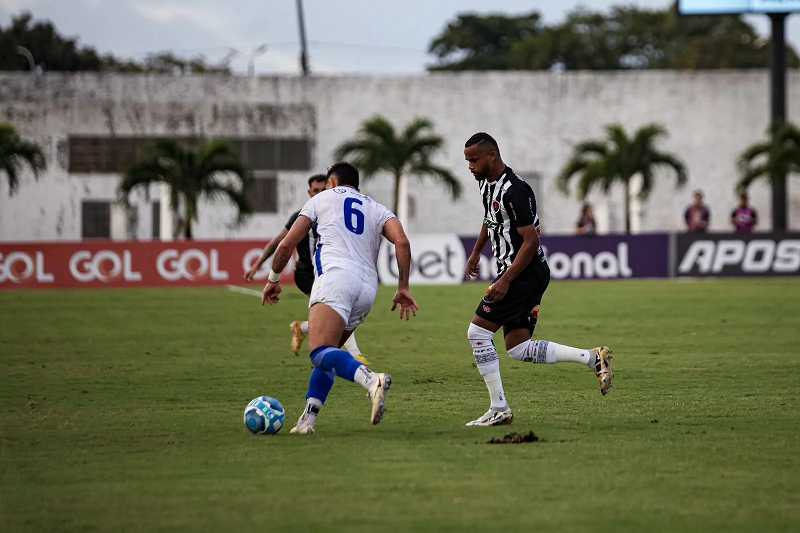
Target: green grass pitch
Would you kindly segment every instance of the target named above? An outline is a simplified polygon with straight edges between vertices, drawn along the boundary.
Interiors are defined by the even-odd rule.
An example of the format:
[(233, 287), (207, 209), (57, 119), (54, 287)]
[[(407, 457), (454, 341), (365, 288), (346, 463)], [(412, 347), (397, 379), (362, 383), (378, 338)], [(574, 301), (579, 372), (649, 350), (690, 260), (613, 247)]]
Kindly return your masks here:
[[(254, 396), (271, 395), (284, 402), (290, 429), (303, 406), (310, 365), (307, 355), (295, 358), (289, 350), (289, 322), (307, 314), (304, 296), (288, 286), (278, 307), (261, 308), (258, 298), (221, 289), (36, 292), (0, 292), (0, 531), (25, 531), (355, 531), (703, 531), (799, 531), (800, 522), (800, 279), (690, 282), (554, 282), (545, 296), (537, 337), (586, 348), (608, 343), (614, 351), (615, 387), (605, 399), (591, 370), (575, 364), (539, 365), (516, 363), (500, 351), (504, 383), (517, 419), (513, 427), (465, 428), (465, 422), (483, 413), (489, 402), (465, 334), (484, 285), (413, 288), (421, 307), (418, 318), (403, 323), (389, 311), (392, 290), (382, 288), (370, 319), (358, 332), (358, 342), (377, 370), (392, 373), (396, 383), (388, 398), (389, 413), (379, 427), (369, 425), (369, 405), (362, 388), (339, 379), (321, 414), (315, 436), (251, 436), (242, 423), (243, 408)], [(498, 446), (485, 443), (510, 431), (535, 432), (544, 442)]]

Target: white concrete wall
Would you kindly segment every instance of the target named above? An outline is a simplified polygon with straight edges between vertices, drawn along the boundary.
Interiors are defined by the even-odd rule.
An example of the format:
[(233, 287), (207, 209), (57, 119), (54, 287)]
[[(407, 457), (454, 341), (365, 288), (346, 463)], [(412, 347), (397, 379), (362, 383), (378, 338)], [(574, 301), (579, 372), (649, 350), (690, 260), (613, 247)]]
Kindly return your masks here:
[[(602, 135), (604, 124), (619, 121), (631, 130), (649, 122), (662, 123), (671, 134), (661, 147), (682, 157), (690, 170), (690, 182), (684, 190), (676, 192), (673, 178), (665, 175), (642, 210), (641, 231), (681, 230), (683, 210), (695, 188), (704, 188), (712, 213), (712, 230), (729, 231), (728, 215), (735, 204), (736, 158), (746, 146), (765, 137), (769, 110), (769, 84), (767, 72), (649, 72), (503, 73), (472, 73), (395, 77), (295, 77), (243, 78), (49, 74), (39, 77), (21, 74), (0, 74), (0, 121), (10, 122), (46, 147), (52, 163), (47, 175), (36, 183), (26, 174), (18, 195), (9, 199), (6, 181), (0, 176), (0, 240), (79, 240), (81, 199), (114, 199), (117, 176), (68, 175), (65, 138), (70, 134), (261, 136), (309, 136), (314, 142), (313, 172), (324, 172), (338, 143), (354, 134), (363, 120), (379, 112), (400, 126), (417, 116), (430, 117), (447, 143), (437, 162), (452, 169), (465, 183), (465, 196), (453, 204), (439, 186), (415, 181), (409, 186), (418, 214), (410, 224), (411, 233), (455, 232), (467, 235), (478, 231), (482, 214), (473, 179), (463, 160), (463, 142), (474, 132), (484, 130), (497, 137), (505, 162), (519, 172), (541, 172), (543, 185), (537, 194), (544, 232), (572, 233), (581, 203), (556, 191), (555, 177), (577, 142)], [(280, 212), (276, 215), (258, 215), (239, 231), (228, 228), (233, 213), (226, 205), (202, 205), (196, 238), (264, 237), (277, 233), (290, 213), (303, 205), (307, 172), (280, 172)], [(607, 199), (595, 192), (589, 200), (608, 209), (610, 231), (624, 230), (622, 190), (616, 190)], [(752, 187), (751, 199), (767, 227), (771, 219), (769, 188), (762, 184)], [(363, 184), (362, 190), (391, 206), (391, 184), (387, 176)], [(789, 114), (797, 122), (800, 118), (800, 73), (789, 74)], [(800, 230), (800, 185), (795, 177), (790, 182), (790, 226)], [(151, 208), (139, 197), (139, 237), (149, 239)]]

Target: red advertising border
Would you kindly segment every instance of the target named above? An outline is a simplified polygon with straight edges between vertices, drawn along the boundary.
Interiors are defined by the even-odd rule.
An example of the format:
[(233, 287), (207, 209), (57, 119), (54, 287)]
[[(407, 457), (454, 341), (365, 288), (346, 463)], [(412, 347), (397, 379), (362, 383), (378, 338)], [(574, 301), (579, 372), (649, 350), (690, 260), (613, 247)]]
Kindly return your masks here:
[[(265, 245), (265, 241), (222, 241), (134, 242), (93, 241), (76, 243), (0, 243), (0, 290), (37, 289), (53, 289), (214, 286), (242, 283), (244, 270), (254, 263)], [(266, 280), (270, 266), (269, 260), (261, 268), (253, 281), (262, 282)], [(293, 260), (284, 271), (283, 283), (293, 283)]]

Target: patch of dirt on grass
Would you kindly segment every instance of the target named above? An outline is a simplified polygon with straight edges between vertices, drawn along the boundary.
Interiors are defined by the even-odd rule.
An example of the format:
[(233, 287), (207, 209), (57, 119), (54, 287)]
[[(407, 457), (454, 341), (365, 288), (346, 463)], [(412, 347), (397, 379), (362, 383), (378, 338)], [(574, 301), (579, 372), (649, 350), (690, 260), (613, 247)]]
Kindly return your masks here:
[(521, 434), (514, 432), (508, 434), (501, 438), (494, 438), (488, 441), (489, 444), (518, 444), (536, 442), (544, 442), (544, 439), (541, 439), (532, 432), (534, 431), (531, 431), (526, 434)]

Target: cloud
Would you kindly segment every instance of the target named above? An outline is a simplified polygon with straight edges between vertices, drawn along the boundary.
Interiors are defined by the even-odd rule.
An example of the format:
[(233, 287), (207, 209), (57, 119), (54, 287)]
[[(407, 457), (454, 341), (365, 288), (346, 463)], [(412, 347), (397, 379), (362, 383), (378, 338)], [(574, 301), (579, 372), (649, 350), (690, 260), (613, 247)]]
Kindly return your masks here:
[(155, 3), (141, 0), (132, 2), (130, 6), (132, 10), (141, 16), (159, 24), (169, 24), (179, 22), (189, 22), (221, 38), (228, 40), (236, 35), (235, 29), (236, 25), (224, 9), (201, 5), (197, 2), (193, 2), (191, 6), (161, 2)]
[(16, 12), (20, 11), (24, 9), (29, 9), (41, 3), (41, 0), (0, 0), (0, 8), (5, 10), (9, 12)]

